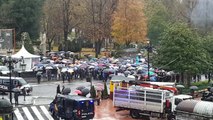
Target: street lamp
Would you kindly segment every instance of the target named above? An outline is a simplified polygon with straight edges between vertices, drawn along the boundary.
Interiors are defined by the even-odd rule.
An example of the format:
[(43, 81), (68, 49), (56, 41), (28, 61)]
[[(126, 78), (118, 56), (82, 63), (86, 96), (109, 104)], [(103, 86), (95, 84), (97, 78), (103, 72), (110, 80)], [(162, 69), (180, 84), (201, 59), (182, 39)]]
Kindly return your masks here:
[(6, 63), (8, 63), (9, 71), (9, 81), (10, 79), (9, 91), (10, 95), (9, 93), (10, 102), (12, 105), (12, 81), (11, 77), (12, 67), (12, 63), (13, 61), (11, 56), (12, 54), (12, 50), (11, 52), (9, 48), (9, 51), (7, 51), (8, 58), (6, 59)]
[(147, 55), (148, 69), (148, 80), (150, 80), (150, 52), (152, 52), (152, 47), (150, 41), (148, 39), (147, 44), (148, 44), (147, 49)]
[(12, 59), (11, 54), (12, 56), (12, 51), (9, 49), (7, 52), (7, 56), (5, 60), (4, 59), (4, 64), (5, 62), (8, 66), (9, 70), (9, 94), (10, 92), (9, 97), (9, 98), (12, 105), (12, 85), (13, 85), (11, 77), (12, 75), (13, 63), (17, 63), (18, 62), (14, 59)]

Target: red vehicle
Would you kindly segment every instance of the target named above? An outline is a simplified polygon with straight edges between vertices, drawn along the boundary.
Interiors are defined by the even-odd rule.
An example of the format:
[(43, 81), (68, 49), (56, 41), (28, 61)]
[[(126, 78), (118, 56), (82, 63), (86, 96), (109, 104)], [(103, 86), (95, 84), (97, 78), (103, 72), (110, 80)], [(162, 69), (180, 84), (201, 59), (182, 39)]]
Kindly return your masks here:
[(143, 87), (149, 87), (154, 89), (158, 89), (167, 90), (173, 92), (175, 94), (177, 94), (178, 91), (176, 87), (175, 88), (175, 83), (171, 82), (154, 82), (144, 81), (136, 84)]
[(167, 90), (173, 92), (175, 94), (177, 94), (177, 88), (172, 86), (160, 85), (158, 85), (154, 83), (155, 84), (151, 83), (143, 83), (139, 85), (145, 87), (150, 87), (154, 89), (158, 89)]

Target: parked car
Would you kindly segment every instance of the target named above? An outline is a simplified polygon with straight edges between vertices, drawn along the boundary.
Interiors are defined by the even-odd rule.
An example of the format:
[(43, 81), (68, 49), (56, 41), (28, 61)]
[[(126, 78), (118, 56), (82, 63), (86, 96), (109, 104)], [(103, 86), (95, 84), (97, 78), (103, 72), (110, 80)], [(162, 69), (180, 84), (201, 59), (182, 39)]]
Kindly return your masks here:
[[(22, 95), (23, 90), (24, 88), (27, 94), (30, 94), (33, 90), (33, 89), (31, 85), (26, 82), (23, 78), (19, 77), (11, 77), (12, 86), (11, 84), (12, 89), (17, 88), (18, 88), (22, 91), (20, 91)], [(8, 92), (9, 91), (10, 83), (10, 78), (5, 76), (0, 76), (0, 88), (2, 88), (6, 91)]]
[(6, 66), (0, 66), (0, 76), (8, 76), (8, 75), (10, 72), (8, 67)]

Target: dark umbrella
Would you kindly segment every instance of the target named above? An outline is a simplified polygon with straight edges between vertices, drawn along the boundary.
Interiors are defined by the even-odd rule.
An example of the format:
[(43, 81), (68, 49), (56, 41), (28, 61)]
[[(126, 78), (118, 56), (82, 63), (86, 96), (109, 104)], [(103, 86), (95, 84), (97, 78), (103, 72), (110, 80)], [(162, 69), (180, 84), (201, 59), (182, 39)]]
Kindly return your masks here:
[(84, 89), (86, 87), (84, 86), (80, 86), (76, 88), (76, 90), (80, 90), (80, 91)]
[(64, 88), (64, 90), (62, 91), (64, 95), (68, 95), (71, 91), (71, 89), (69, 88)]
[(130, 71), (124, 71), (124, 74), (127, 75), (131, 73)]
[(80, 91), (82, 91), (82, 95), (85, 96), (90, 92), (90, 90), (86, 88), (85, 88)]
[(196, 86), (191, 86), (190, 88), (191, 90), (195, 90), (199, 88)]

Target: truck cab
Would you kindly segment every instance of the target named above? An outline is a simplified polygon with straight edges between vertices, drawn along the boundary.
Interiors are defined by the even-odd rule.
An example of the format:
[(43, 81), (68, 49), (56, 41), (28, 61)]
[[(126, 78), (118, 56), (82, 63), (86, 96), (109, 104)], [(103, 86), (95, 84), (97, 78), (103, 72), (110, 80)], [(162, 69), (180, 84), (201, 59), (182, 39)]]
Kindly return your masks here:
[(194, 98), (193, 97), (189, 95), (179, 94), (181, 95), (176, 95), (172, 96), (170, 100), (166, 101), (166, 106), (167, 110), (166, 108), (167, 112), (166, 110), (167, 114), (167, 119), (170, 120), (175, 120), (176, 108), (178, 105), (180, 103), (185, 100), (189, 100)]
[(57, 119), (74, 120), (88, 120), (93, 119), (93, 118), (95, 114), (95, 110), (94, 101), (92, 98), (82, 97), (84, 96), (72, 95), (64, 95), (58, 94), (55, 99), (54, 99), (52, 103), (50, 103), (50, 107), (49, 109), (52, 114), (53, 118), (57, 120)]
[(181, 94), (179, 95), (174, 95), (171, 100), (172, 105), (171, 106), (171, 111), (174, 112), (178, 104), (184, 100), (194, 99), (193, 98), (191, 95), (187, 95)]

